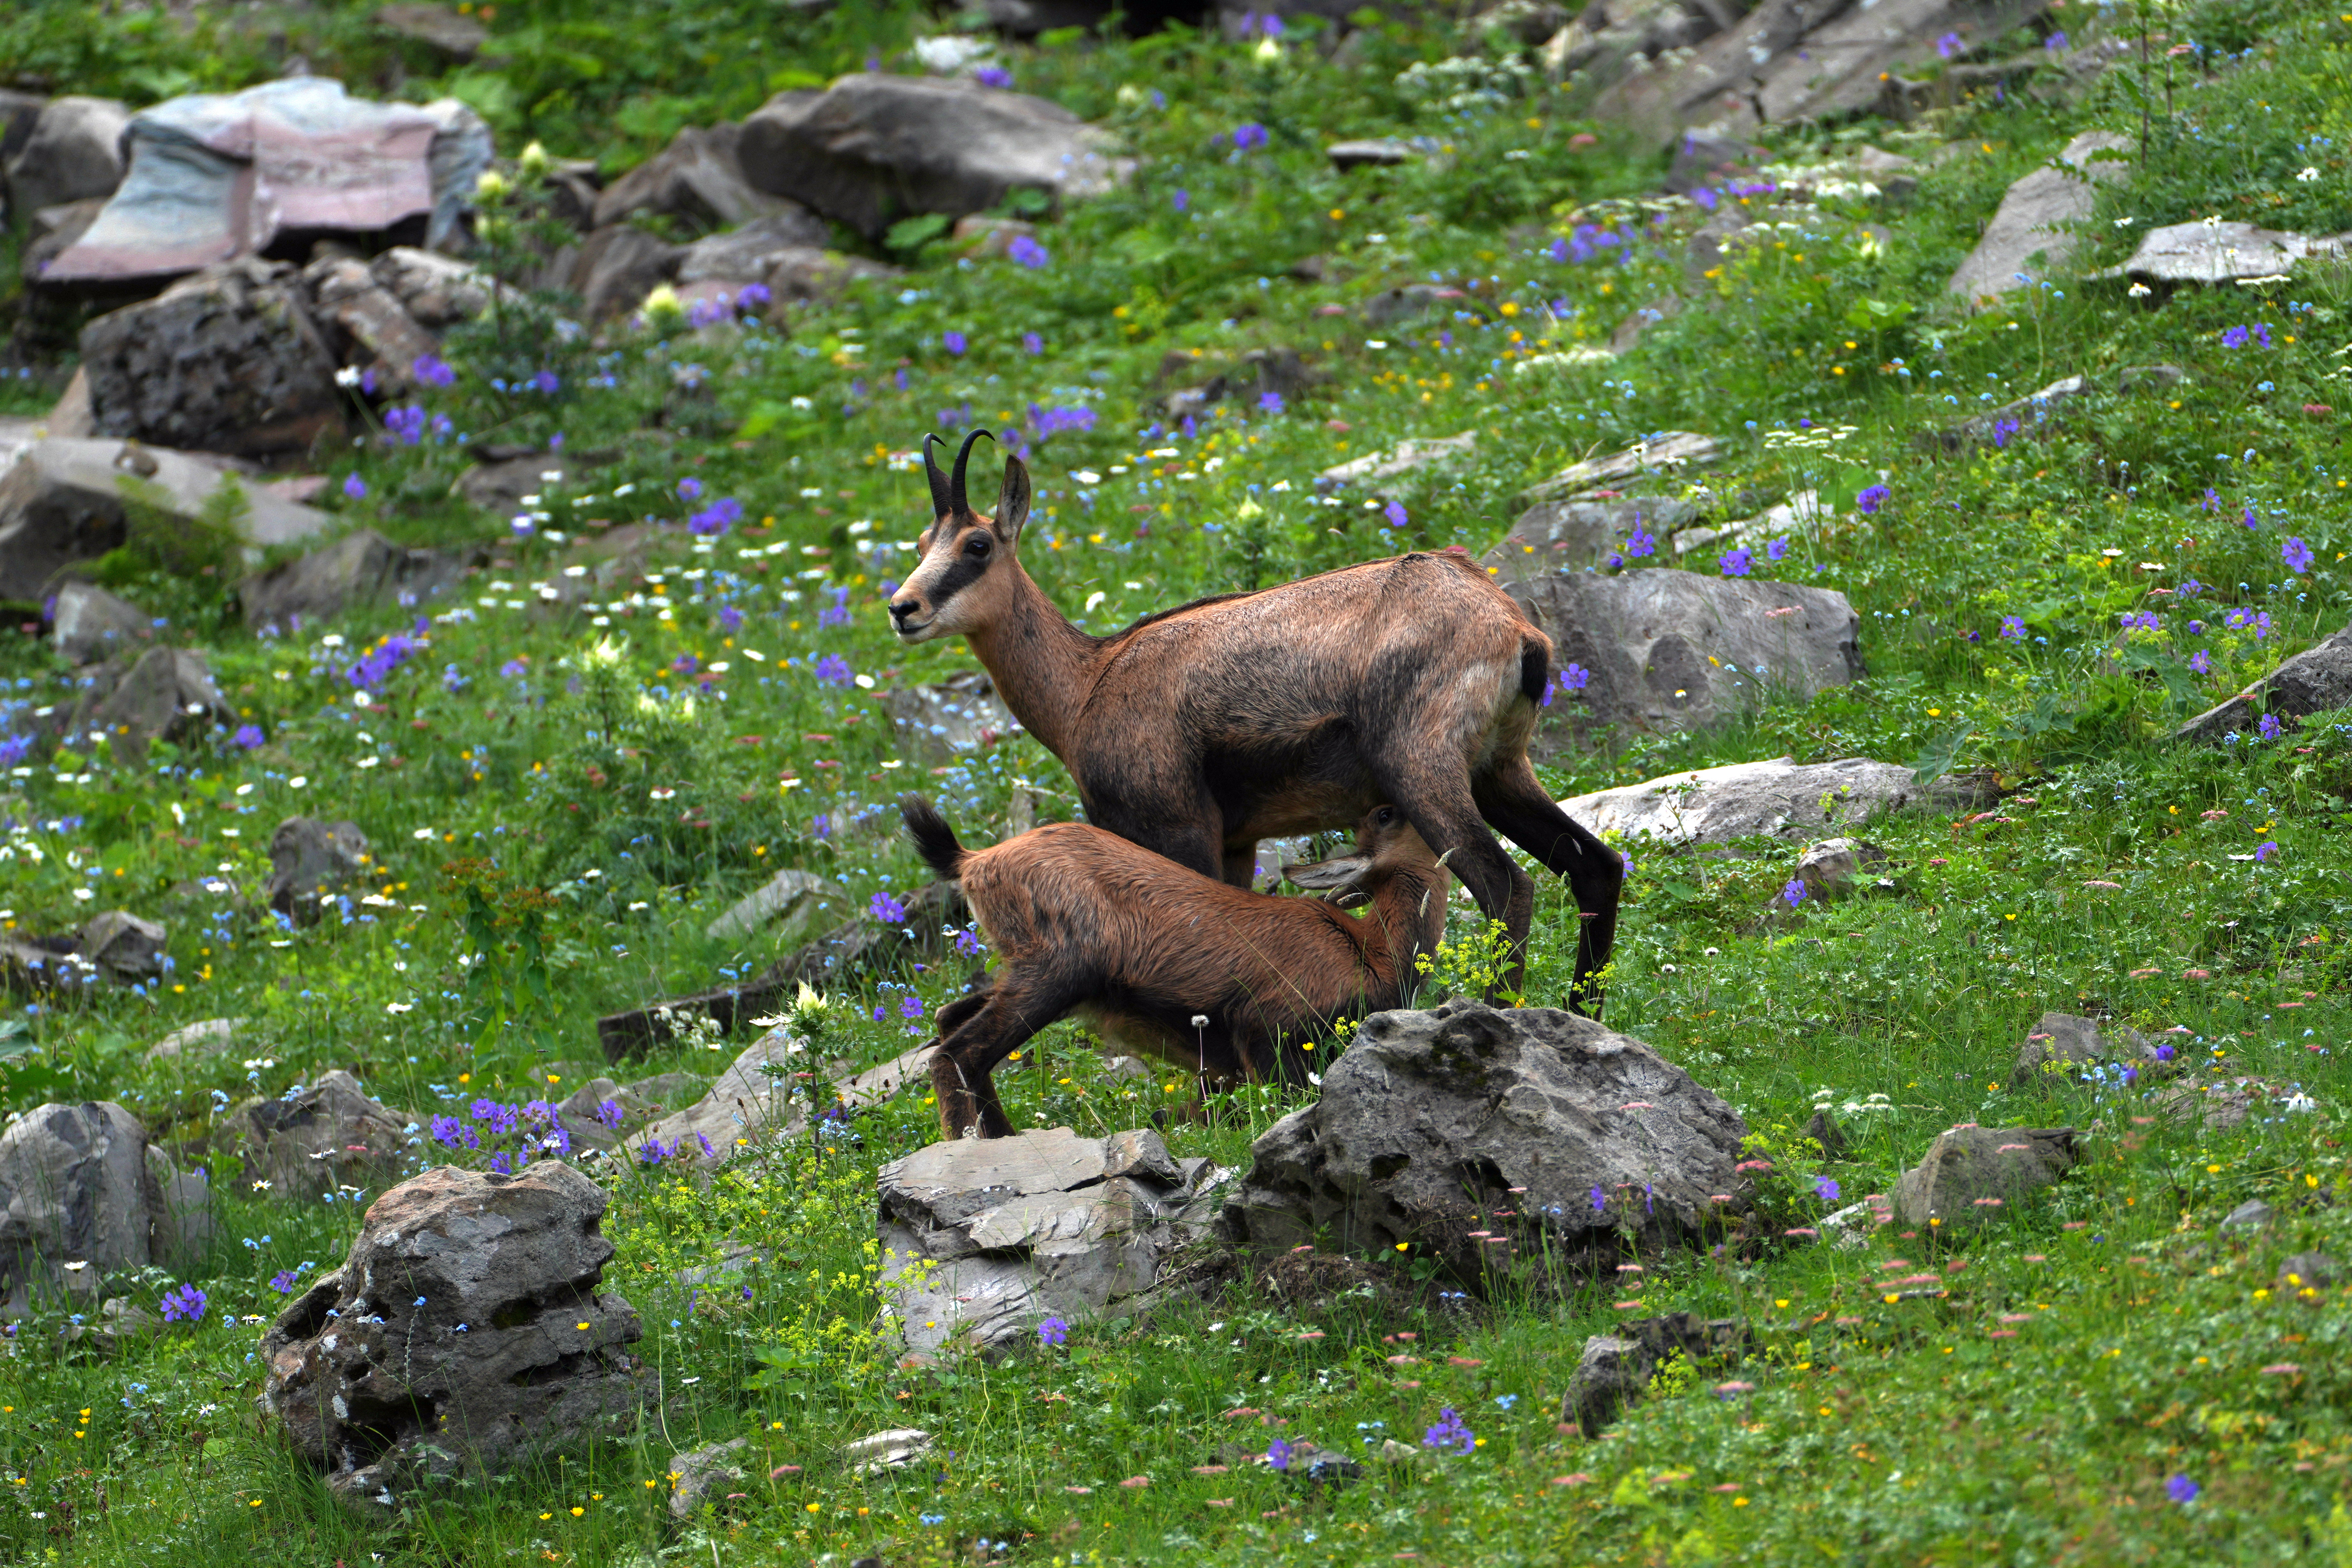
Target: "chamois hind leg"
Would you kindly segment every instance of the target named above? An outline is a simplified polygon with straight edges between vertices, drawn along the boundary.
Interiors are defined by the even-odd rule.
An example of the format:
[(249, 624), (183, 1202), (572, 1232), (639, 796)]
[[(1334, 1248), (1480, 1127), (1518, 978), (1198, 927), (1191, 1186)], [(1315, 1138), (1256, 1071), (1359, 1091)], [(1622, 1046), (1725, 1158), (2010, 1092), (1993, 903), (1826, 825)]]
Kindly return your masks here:
[(1572, 1008), (1597, 1020), (1601, 1015), (1603, 996), (1594, 978), (1611, 954), (1624, 872), (1622, 857), (1560, 809), (1551, 799), (1523, 754), (1492, 774), (1474, 781), (1474, 793), (1486, 820), (1568, 883), (1581, 912), (1570, 998)]
[[(1196, 795), (1180, 795), (1145, 786), (1129, 795), (1113, 795), (1103, 790), (1095, 791), (1089, 804), (1089, 820), (1096, 826), (1209, 878), (1231, 880), (1235, 861), (1223, 842), (1223, 814), (1204, 790)], [(1248, 885), (1246, 873), (1239, 885)]]
[[(999, 1062), (1067, 1009), (1067, 1002), (1055, 1007), (1016, 980), (1003, 978), (983, 997), (960, 999), (941, 1011), (941, 1037), (930, 1066), (945, 1139), (1008, 1137), (1013, 1131), (992, 1082), (992, 1070)], [(958, 1015), (950, 1029), (950, 1015)]]
[(1391, 803), (1402, 810), (1431, 849), (1444, 858), (1445, 867), (1461, 880), (1487, 918), (1504, 922), (1509, 941), (1508, 963), (1494, 991), (1520, 992), (1524, 987), (1524, 951), (1532, 916), (1534, 885), (1487, 828), (1465, 776), (1412, 769), (1376, 769), (1375, 781)]

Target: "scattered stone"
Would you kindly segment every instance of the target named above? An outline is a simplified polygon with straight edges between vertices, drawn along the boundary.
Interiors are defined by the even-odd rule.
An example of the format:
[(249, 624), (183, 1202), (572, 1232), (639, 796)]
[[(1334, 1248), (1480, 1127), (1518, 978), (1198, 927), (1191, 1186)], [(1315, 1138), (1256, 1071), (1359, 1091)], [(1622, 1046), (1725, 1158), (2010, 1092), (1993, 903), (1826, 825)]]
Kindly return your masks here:
[(69, 203), (110, 197), (122, 182), (124, 168), (121, 145), (131, 111), (118, 100), (82, 96), (65, 96), (47, 101), (6, 165), (9, 213), (19, 221), (43, 210)]
[(2196, 1119), (2207, 1131), (2223, 1131), (2241, 1127), (2252, 1117), (2257, 1093), (2265, 1087), (2256, 1080), (2239, 1079), (2222, 1083), (2172, 1082), (2146, 1103), (2151, 1111), (2182, 1120)]
[(1111, 155), (1109, 137), (1049, 100), (972, 82), (853, 72), (824, 89), (781, 92), (745, 122), (738, 153), (751, 186), (795, 200), (874, 240), (908, 215), (940, 214), (952, 218), (994, 207), (1014, 190), (1037, 190), (1059, 201), (1080, 199), (1109, 189), (1131, 174), (1134, 161)]
[(835, 922), (852, 907), (848, 893), (838, 885), (804, 870), (786, 868), (709, 923), (705, 934), (719, 940), (747, 936), (772, 926), (769, 940), (775, 944), (794, 944)]
[(656, 287), (675, 278), (686, 249), (631, 225), (616, 225), (597, 229), (584, 241), (572, 273), (572, 289), (583, 297), (587, 315), (593, 321), (604, 321), (632, 312)]
[(2255, 732), (2264, 713), (2286, 721), (2352, 704), (2352, 625), (2290, 658), (2256, 683), (2179, 726), (2174, 739), (2220, 744), (2232, 736)]
[(994, 1139), (935, 1143), (884, 1166), (880, 1173), (882, 1278), (895, 1329), (910, 1351), (929, 1354), (952, 1343), (974, 1350), (993, 1350), (1029, 1335), (1047, 1315), (1076, 1320), (1151, 1287), (1163, 1259), (1207, 1221), (1157, 1132), (1140, 1130), (1094, 1140), (1057, 1127)]
[(137, 1305), (129, 1297), (112, 1297), (98, 1307), (95, 1322), (70, 1322), (59, 1332), (62, 1342), (70, 1345), (88, 1341), (100, 1355), (117, 1355), (164, 1331), (166, 1325), (154, 1314)]
[(43, 275), (46, 282), (100, 283), (180, 274), (263, 253), (285, 235), (331, 233), (374, 236), (408, 225), (436, 247), (452, 241), (493, 152), (490, 130), (476, 112), (453, 98), (423, 106), (354, 100), (331, 78), (281, 78), (236, 93), (185, 95), (139, 111), (121, 132), (129, 166), (98, 221)]
[(1894, 1215), (1887, 1200), (1877, 1194), (1863, 1201), (1849, 1205), (1820, 1219), (1816, 1226), (1836, 1250), (1855, 1251), (1867, 1249), (1873, 1243), (1874, 1229), (1894, 1224)]
[(394, 294), (404, 310), (421, 326), (435, 334), (478, 317), (489, 309), (494, 297), (513, 300), (511, 292), (467, 262), (429, 250), (408, 247), (393, 247), (369, 263), (373, 279)]
[(61, 737), (71, 745), (87, 748), (95, 735), (102, 736), (121, 757), (142, 762), (148, 747), (158, 740), (175, 741), (199, 728), (234, 720), (234, 711), (218, 689), (202, 652), (156, 646), (134, 657), (127, 653), (97, 667), (84, 677), (85, 687)]
[[(1858, 648), (1859, 616), (1837, 591), (1763, 579), (1722, 577), (1659, 567), (1616, 574), (1559, 574), (1506, 587), (1531, 621), (1553, 639), (1555, 676), (1565, 677), (1534, 737), (1539, 761), (1612, 736), (1695, 731), (1759, 705), (1772, 690), (1804, 697), (1858, 679), (1865, 673)], [(1581, 672), (1583, 685), (1576, 688), (1570, 666)]]
[(76, 667), (95, 663), (152, 642), (156, 634), (152, 618), (125, 600), (92, 584), (73, 577), (58, 585), (49, 609), (52, 642), (60, 655)]
[(330, 356), (339, 363), (373, 372), (376, 386), (388, 397), (414, 388), (413, 369), (420, 360), (437, 352), (441, 341), (415, 321), (393, 291), (379, 282), (367, 264), (353, 257), (329, 253), (311, 263), (302, 273), (302, 281), (315, 310), (315, 321), (325, 337)]
[(2258, 1198), (2245, 1201), (2231, 1210), (2219, 1225), (2222, 1231), (2258, 1231), (2271, 1227), (2276, 1219), (2272, 1205)]
[(488, 27), (477, 18), (433, 4), (402, 3), (380, 5), (373, 17), (377, 25), (402, 38), (426, 46), (460, 64), (473, 61), (491, 37)]
[(1862, 880), (1864, 871), (1888, 864), (1890, 858), (1883, 848), (1862, 840), (1842, 837), (1823, 840), (1807, 847), (1801, 855), (1796, 870), (1797, 879), (1804, 883), (1808, 898), (1826, 902), (1854, 896), (1872, 885), (1892, 889), (1893, 884), (1876, 880), (1867, 885)]
[(2200, 221), (2162, 226), (2145, 233), (2131, 259), (2089, 276), (2110, 280), (2127, 279), (2168, 285), (2189, 283), (2213, 285), (2253, 279), (2283, 280), (2302, 262), (2316, 259), (2342, 260), (2352, 248), (2352, 234), (2321, 238), (2295, 233), (2268, 230), (2248, 223)]
[[(643, 1129), (622, 1144), (626, 1153), (648, 1164), (678, 1158), (707, 1165), (730, 1155), (741, 1142), (803, 1134), (809, 1129), (809, 1106), (821, 1097), (804, 1087), (815, 1079), (803, 1042), (781, 1029), (767, 1033), (742, 1052), (698, 1101)], [(932, 1047), (927, 1042), (880, 1066), (833, 1079), (824, 1083), (832, 1102), (816, 1106), (820, 1115), (836, 1118), (885, 1102), (911, 1083), (927, 1080)]]
[(775, 306), (837, 302), (860, 283), (902, 277), (905, 269), (889, 264), (833, 251), (804, 248), (776, 252), (765, 280)]
[(1472, 299), (1462, 289), (1434, 285), (1416, 284), (1394, 287), (1378, 293), (1367, 300), (1360, 310), (1367, 326), (1384, 329), (1401, 325), (1436, 312), (1455, 310)]
[(526, 508), (522, 497), (540, 493), (547, 488), (572, 483), (580, 478), (583, 465), (574, 459), (554, 453), (522, 449), (521, 455), (494, 457), (467, 468), (452, 486), (452, 492), (473, 505), (503, 517)]
[(644, 1333), (636, 1314), (620, 1295), (597, 1291), (614, 1246), (599, 1231), (608, 1198), (599, 1186), (561, 1162), (541, 1160), (510, 1176), (439, 1166), (390, 1190), (370, 1206), (344, 1264), (293, 1301), (263, 1337), (260, 1353), (268, 1373), (257, 1405), (349, 1509), (383, 1518), (412, 1488), (469, 1469), (499, 1472), (552, 1449), (625, 1431), (657, 1384), (626, 1348)]
[(75, 1105), (44, 1104), (10, 1122), (0, 1136), (0, 1314), (19, 1319), (37, 1293), (93, 1297), (104, 1274), (145, 1267), (151, 1260), (152, 1213), (158, 1195), (146, 1162), (147, 1138), (139, 1121), (117, 1103), (91, 1100)]
[(887, 1469), (902, 1468), (931, 1453), (934, 1444), (932, 1436), (923, 1429), (889, 1429), (847, 1444), (840, 1456), (853, 1476), (876, 1475)]
[(225, 1054), (235, 1045), (242, 1019), (215, 1018), (186, 1025), (153, 1043), (144, 1054), (148, 1062), (182, 1058), (211, 1057)]
[(1828, 1107), (1821, 1106), (1815, 1109), (1803, 1130), (1803, 1136), (1813, 1141), (1820, 1148), (1825, 1160), (1834, 1161), (1844, 1158), (1850, 1142), (1837, 1124)]
[(2169, 364), (2122, 368), (2118, 373), (2117, 388), (2119, 394), (2126, 395), (2153, 393), (2160, 394), (2187, 380), (2187, 373), (2180, 367)]
[(266, 1176), (279, 1200), (306, 1200), (333, 1194), (380, 1190), (399, 1179), (415, 1128), (414, 1118), (369, 1097), (351, 1072), (334, 1068), (289, 1098), (259, 1098), (245, 1101), (226, 1118), (225, 1141), (243, 1157), (247, 1171)]
[(372, 529), (361, 529), (330, 545), (244, 579), (236, 592), (248, 627), (274, 626), (285, 630), (324, 622), (351, 610), (373, 607), (395, 600), (415, 605), (442, 594), (462, 582), (476, 552), (410, 548), (394, 544)]
[(1625, 1322), (1611, 1333), (1588, 1337), (1562, 1402), (1559, 1421), (1577, 1423), (1587, 1439), (1597, 1439), (1608, 1425), (1644, 1394), (1661, 1364), (1678, 1356), (1695, 1366), (1717, 1366), (1738, 1361), (1753, 1347), (1753, 1334), (1738, 1319), (1704, 1320), (1687, 1311)]
[[(1160, 398), (1161, 410), (1171, 421), (1196, 415), (1221, 402), (1232, 402), (1253, 413), (1268, 394), (1290, 401), (1323, 379), (1321, 374), (1308, 368), (1297, 349), (1280, 348), (1249, 350), (1237, 362), (1202, 382), (1178, 388)], [(1175, 372), (1196, 369), (1198, 355), (1172, 350), (1161, 365), (1161, 379)]]
[(673, 1479), (667, 1510), (674, 1519), (682, 1521), (693, 1519), (714, 1488), (723, 1483), (742, 1481), (747, 1474), (740, 1460), (749, 1447), (748, 1439), (738, 1437), (672, 1456), (667, 1469)]
[(2109, 1062), (2121, 1062), (2139, 1068), (2144, 1075), (2173, 1069), (2173, 1060), (2158, 1057), (2158, 1047), (2137, 1031), (2123, 1026), (2056, 1012), (2044, 1012), (2020, 1049), (2009, 1080), (2016, 1088), (2042, 1075), (2064, 1072)]
[(341, 419), (333, 358), (309, 312), (292, 267), (248, 258), (207, 268), (146, 300), (99, 317), (82, 329), (80, 346), (95, 418), (100, 432), (161, 447), (255, 456), (305, 448)]
[[(1734, 1110), (1643, 1042), (1563, 1011), (1530, 1008), (1499, 1012), (1457, 997), (1433, 1012), (1393, 1011), (1366, 1018), (1349, 1050), (1325, 1069), (1320, 1100), (1283, 1118), (1256, 1141), (1244, 1186), (1223, 1208), (1219, 1227), (1228, 1240), (1265, 1251), (1326, 1240), (1344, 1250), (1385, 1252), (1402, 1244), (1442, 1259), (1460, 1278), (1477, 1282), (1496, 1252), (1465, 1233), (1479, 1227), (1524, 1241), (1523, 1253), (1570, 1259), (1590, 1250), (1611, 1254), (1628, 1235), (1660, 1244), (1696, 1237), (1705, 1226), (1745, 1206), (1738, 1165), (1747, 1128)], [(1495, 1207), (1517, 1211), (1511, 1225), (1486, 1216)]]
[(715, 281), (739, 288), (748, 283), (762, 283), (778, 264), (800, 252), (822, 247), (827, 237), (827, 226), (796, 204), (778, 203), (783, 209), (761, 216), (726, 233), (710, 236), (688, 246), (679, 262), (677, 277), (681, 286)]
[(1326, 150), (1334, 168), (1343, 173), (1356, 168), (1368, 166), (1381, 167), (1401, 165), (1411, 162), (1423, 154), (1412, 142), (1399, 138), (1346, 140), (1332, 143)]
[(2014, 435), (2046, 424), (2056, 407), (2084, 395), (2089, 389), (2086, 378), (2075, 375), (2062, 378), (2031, 394), (1973, 416), (1939, 431), (1923, 432), (1915, 442), (1925, 450), (1936, 447), (1957, 453), (1987, 444), (2000, 447)]
[(826, 237), (824, 226), (799, 204), (754, 188), (746, 178), (738, 154), (744, 129), (738, 123), (724, 122), (707, 128), (683, 127), (664, 151), (621, 177), (596, 198), (593, 222), (598, 227), (621, 223), (639, 212), (658, 213), (706, 228), (726, 227), (776, 216), (790, 217), (803, 245), (823, 245)]
[(1967, 1123), (1938, 1134), (1920, 1164), (1900, 1175), (1893, 1197), (1903, 1222), (1925, 1228), (1932, 1219), (1949, 1230), (1973, 1228), (2007, 1216), (2035, 1192), (2053, 1185), (2080, 1159), (2074, 1129), (1986, 1128)]
[(1499, 584), (1531, 583), (1558, 573), (1573, 573), (1598, 566), (1638, 530), (1663, 540), (1696, 520), (1697, 510), (1688, 501), (1651, 498), (1622, 498), (1599, 500), (1550, 500), (1538, 503), (1524, 511), (1509, 533), (1480, 559)]
[(919, 763), (930, 766), (944, 766), (970, 759), (971, 754), (998, 740), (1020, 732), (1022, 727), (997, 695), (992, 679), (985, 671), (959, 671), (940, 682), (894, 690), (888, 699), (892, 722), (899, 740)]
[(1718, 446), (1712, 437), (1686, 431), (1667, 431), (1613, 455), (1580, 461), (1529, 489), (1521, 498), (1522, 504), (1531, 506), (1548, 500), (1592, 499), (1592, 491), (1613, 488), (1662, 472), (1708, 468), (1717, 460)]
[(37, 601), (61, 569), (97, 558), (122, 545), (130, 535), (124, 481), (132, 479), (138, 500), (164, 526), (186, 527), (205, 517), (205, 504), (225, 486), (236, 486), (243, 499), (246, 542), (258, 547), (294, 542), (323, 531), (331, 521), (326, 513), (270, 496), (191, 456), (123, 442), (53, 436), (32, 442), (0, 477), (0, 597)]
[(290, 916), (299, 925), (313, 925), (320, 917), (321, 908), (364, 874), (370, 860), (368, 839), (354, 823), (344, 821), (331, 824), (307, 816), (284, 819), (273, 835), (269, 850), (273, 871), (265, 887), (264, 900), (271, 909)]
[(2063, 271), (2080, 241), (2074, 228), (2092, 216), (2099, 185), (2129, 173), (2133, 139), (2116, 132), (2089, 132), (2074, 137), (2057, 156), (2056, 164), (2033, 171), (2012, 184), (1977, 246), (1948, 280), (1948, 290), (1981, 308), (2021, 286), (2020, 273), (2046, 278)]
[(1799, 841), (1823, 828), (1856, 827), (1880, 816), (1916, 810), (1951, 813), (1973, 809), (1990, 799), (1990, 785), (1972, 775), (1944, 775), (1923, 787), (1908, 767), (1855, 757), (1813, 765), (1783, 758), (1665, 775), (1636, 785), (1594, 793), (1561, 802), (1561, 808), (1595, 833), (1614, 830), (1628, 839), (1647, 838), (1663, 847), (1718, 844), (1754, 835)]
[(79, 932), (79, 955), (115, 981), (130, 983), (160, 974), (168, 940), (166, 927), (119, 909), (99, 912), (83, 924)]
[(1323, 470), (1315, 480), (1318, 489), (1391, 479), (1470, 456), (1476, 448), (1478, 434), (1475, 429), (1441, 438), (1401, 440), (1392, 450), (1372, 453)]
[(2317, 1290), (2328, 1289), (2336, 1284), (2341, 1269), (2340, 1265), (2326, 1253), (2307, 1251), (2290, 1256), (2281, 1264), (2277, 1277), (2278, 1282), (2288, 1289), (2297, 1290)]

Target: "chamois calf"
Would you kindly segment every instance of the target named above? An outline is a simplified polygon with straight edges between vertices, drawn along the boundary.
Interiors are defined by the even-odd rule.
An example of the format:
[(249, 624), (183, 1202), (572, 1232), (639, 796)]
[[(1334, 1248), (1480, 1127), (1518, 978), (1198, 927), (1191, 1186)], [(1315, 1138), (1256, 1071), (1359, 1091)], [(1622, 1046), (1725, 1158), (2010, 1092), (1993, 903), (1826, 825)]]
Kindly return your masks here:
[(1361, 820), (1355, 854), (1285, 870), (1296, 884), (1368, 897), (1369, 911), (1353, 917), (1321, 900), (1265, 895), (1209, 879), (1100, 828), (1073, 822), (1042, 826), (981, 851), (966, 851), (929, 801), (909, 795), (901, 812), (914, 843), (941, 878), (961, 883), (967, 902), (1002, 960), (987, 990), (942, 1007), (931, 1069), (944, 1136), (997, 1138), (1013, 1131), (992, 1083), (994, 1066), (1052, 1023), (1070, 1015), (1215, 1083), (1305, 1077), (1307, 1042), (1339, 1019), (1406, 1005), (1417, 984), (1415, 960), (1444, 933), (1447, 872), (1400, 810), (1382, 805)]
[(1199, 873), (1248, 887), (1258, 839), (1348, 826), (1378, 804), (1392, 804), (1461, 878), (1489, 918), (1506, 922), (1514, 952), (1506, 987), (1519, 989), (1534, 886), (1487, 828), (1490, 824), (1570, 884), (1581, 911), (1571, 1003), (1597, 1016), (1623, 876), (1622, 858), (1556, 806), (1533, 771), (1526, 749), (1551, 678), (1551, 643), (1473, 561), (1460, 552), (1406, 553), (1265, 590), (1196, 601), (1099, 638), (1075, 628), (1024, 571), (1015, 553), (1032, 495), (1025, 466), (1009, 458), (995, 517), (973, 513), (966, 496), (967, 464), (976, 430), (945, 476), (925, 448), (936, 518), (918, 543), (922, 558), (890, 601), (895, 631), (906, 644), (962, 634), (1015, 717), (1068, 768), (1093, 823)]

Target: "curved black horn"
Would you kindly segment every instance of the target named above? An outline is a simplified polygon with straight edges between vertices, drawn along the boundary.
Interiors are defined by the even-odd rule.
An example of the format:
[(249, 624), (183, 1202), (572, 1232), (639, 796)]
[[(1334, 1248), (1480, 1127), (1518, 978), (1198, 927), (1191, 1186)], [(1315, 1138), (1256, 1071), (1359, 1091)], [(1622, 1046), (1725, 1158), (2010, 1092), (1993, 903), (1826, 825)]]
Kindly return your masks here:
[(958, 512), (969, 512), (966, 485), (968, 461), (971, 448), (977, 440), (984, 437), (993, 441), (992, 434), (985, 429), (975, 428), (966, 438), (955, 460), (950, 491), (950, 500), (952, 510)]
[(924, 461), (936, 515), (945, 515), (950, 510), (948, 476), (941, 470), (931, 452), (932, 443), (937, 442), (944, 444), (942, 438), (934, 432), (926, 434), (923, 444)]

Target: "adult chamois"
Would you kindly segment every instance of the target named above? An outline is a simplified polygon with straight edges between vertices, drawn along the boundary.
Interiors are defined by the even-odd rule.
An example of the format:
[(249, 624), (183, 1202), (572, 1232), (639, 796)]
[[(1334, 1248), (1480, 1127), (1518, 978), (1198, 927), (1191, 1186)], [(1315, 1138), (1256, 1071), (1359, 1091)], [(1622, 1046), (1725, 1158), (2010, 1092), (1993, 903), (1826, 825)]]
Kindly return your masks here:
[(1405, 1005), (1419, 984), (1415, 960), (1444, 934), (1447, 873), (1401, 812), (1382, 805), (1360, 823), (1355, 854), (1284, 870), (1300, 887), (1339, 889), (1370, 905), (1356, 918), (1320, 900), (1265, 895), (1213, 879), (1089, 824), (1062, 823), (1039, 827), (983, 850), (966, 851), (929, 801), (909, 795), (901, 813), (916, 846), (941, 878), (956, 882), (1001, 961), (984, 992), (953, 1000), (940, 1010), (931, 1074), (945, 1137), (1001, 1137), (1013, 1131), (992, 1085), (992, 1068), (1053, 1022), (1075, 1013), (1103, 1034), (1181, 1067), (1212, 1085), (1306, 1078), (1312, 1039), (1341, 1020)]
[(923, 447), (935, 515), (918, 543), (921, 560), (889, 602), (896, 634), (908, 645), (955, 633), (965, 637), (1014, 716), (1068, 768), (1092, 823), (1202, 874), (1248, 887), (1260, 838), (1346, 827), (1379, 804), (1394, 804), (1511, 938), (1507, 988), (1520, 989), (1534, 885), (1486, 828), (1490, 824), (1568, 882), (1582, 912), (1570, 1000), (1581, 1011), (1599, 1013), (1596, 973), (1609, 959), (1623, 875), (1622, 858), (1554, 805), (1527, 758), (1527, 744), (1551, 673), (1551, 643), (1465, 554), (1417, 552), (1349, 567), (1274, 588), (1205, 599), (1149, 616), (1105, 638), (1079, 632), (1022, 569), (1016, 552), (1032, 498), (1026, 466), (1008, 457), (995, 516), (972, 511), (965, 486), (975, 430), (959, 449), (950, 477)]

